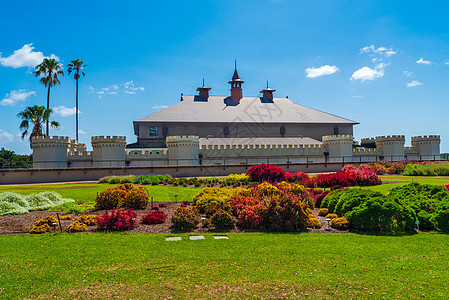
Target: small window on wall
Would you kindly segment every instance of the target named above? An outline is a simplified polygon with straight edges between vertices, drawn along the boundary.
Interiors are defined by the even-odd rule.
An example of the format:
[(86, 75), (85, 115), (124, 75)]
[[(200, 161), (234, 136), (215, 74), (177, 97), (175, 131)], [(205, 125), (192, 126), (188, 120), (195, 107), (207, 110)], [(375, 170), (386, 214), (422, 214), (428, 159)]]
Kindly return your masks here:
[(149, 136), (158, 136), (158, 127), (149, 127)]

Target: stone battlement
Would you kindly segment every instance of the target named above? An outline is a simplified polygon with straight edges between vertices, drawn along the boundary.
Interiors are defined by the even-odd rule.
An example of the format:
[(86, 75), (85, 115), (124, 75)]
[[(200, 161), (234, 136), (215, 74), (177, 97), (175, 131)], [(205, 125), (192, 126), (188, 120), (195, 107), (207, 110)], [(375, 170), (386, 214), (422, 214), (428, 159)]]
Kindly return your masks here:
[(296, 150), (305, 149), (320, 149), (324, 146), (321, 144), (302, 144), (294, 145), (296, 144), (276, 145), (271, 144), (265, 145), (256, 145), (258, 144), (250, 145), (235, 145), (232, 144), (228, 145), (200, 145), (199, 149), (202, 150), (262, 150), (285, 149), (298, 149)]
[(110, 143), (111, 142), (122, 143), (126, 143), (126, 137), (124, 136), (94, 136), (91, 138), (91, 142), (93, 143), (106, 142)]
[(362, 138), (361, 140), (361, 144), (368, 144), (375, 143), (376, 139), (374, 138)]
[(142, 160), (146, 159), (161, 158), (166, 158), (168, 153), (168, 149), (164, 148), (162, 149), (127, 149), (126, 152), (126, 156), (127, 160), (137, 160), (142, 159)]
[(323, 136), (322, 139), (323, 142), (338, 141), (351, 141), (352, 143), (353, 137), (352, 135), (326, 135), (328, 136)]
[(429, 135), (427, 136), (416, 136), (411, 138), (412, 143), (413, 142), (424, 141), (440, 141), (440, 136), (438, 135)]
[(384, 140), (392, 140), (405, 141), (405, 136), (403, 135), (389, 135), (387, 136), (378, 136), (374, 139), (377, 141)]
[(70, 142), (70, 138), (66, 136), (50, 136), (46, 137), (42, 136), (33, 136), (32, 139), (32, 141), (59, 141)]
[(375, 148), (354, 148), (353, 151), (354, 154), (358, 154), (373, 153), (377, 153), (377, 149)]
[(198, 142), (199, 140), (199, 136), (189, 135), (183, 135), (179, 136), (169, 136), (166, 138), (166, 142)]

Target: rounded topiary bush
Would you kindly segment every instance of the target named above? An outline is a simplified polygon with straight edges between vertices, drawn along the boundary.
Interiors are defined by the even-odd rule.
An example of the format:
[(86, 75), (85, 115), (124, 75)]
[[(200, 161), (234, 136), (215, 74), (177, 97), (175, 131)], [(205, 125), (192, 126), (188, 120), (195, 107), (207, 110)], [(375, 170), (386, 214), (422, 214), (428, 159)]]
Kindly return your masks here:
[(338, 218), (338, 215), (333, 213), (329, 214), (328, 213), (325, 217), (326, 219), (330, 218), (328, 219), (333, 219)]
[(318, 212), (318, 215), (324, 217), (329, 214), (329, 210), (326, 208), (320, 208)]
[(126, 191), (121, 189), (115, 188), (109, 188), (103, 191), (102, 191), (97, 195), (96, 199), (95, 208), (98, 209), (114, 209), (121, 206), (122, 202), (126, 195)]
[(81, 223), (85, 224), (88, 226), (93, 226), (97, 225), (97, 221), (98, 217), (95, 215), (85, 215), (83, 214), (75, 219), (75, 221), (77, 221)]
[(319, 228), (317, 229), (321, 228), (322, 224), (320, 222), (317, 218), (313, 216), (314, 217), (309, 217), (307, 225), (308, 228)]
[(183, 230), (190, 230), (194, 228), (196, 228), (199, 223), (199, 214), (197, 209), (193, 207), (188, 208), (180, 207), (174, 213), (172, 217), (171, 221), (176, 229)]
[(66, 226), (65, 229), (66, 232), (72, 232), (70, 233), (78, 232), (82, 232), (86, 230), (88, 225), (80, 221), (75, 220), (72, 224)]
[(233, 218), (229, 213), (225, 211), (219, 210), (213, 214), (210, 220), (213, 225), (214, 225), (216, 229), (231, 229), (235, 227), (235, 222)]
[(124, 202), (122, 206), (128, 208), (139, 209), (143, 209), (147, 207), (149, 199), (149, 196), (147, 190), (143, 187), (135, 187), (129, 190), (128, 190), (125, 197)]
[(347, 230), (349, 227), (349, 221), (345, 218), (347, 217), (338, 217), (340, 218), (335, 218), (330, 221), (330, 224), (332, 228), (339, 230)]

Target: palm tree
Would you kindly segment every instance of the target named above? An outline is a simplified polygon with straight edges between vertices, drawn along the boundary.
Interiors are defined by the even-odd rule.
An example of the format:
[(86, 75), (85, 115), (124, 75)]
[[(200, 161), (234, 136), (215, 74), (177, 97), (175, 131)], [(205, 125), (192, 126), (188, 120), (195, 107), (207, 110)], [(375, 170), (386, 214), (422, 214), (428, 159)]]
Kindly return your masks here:
[[(36, 105), (28, 107), (24, 110), (18, 113), (17, 116), (23, 120), (20, 125), (20, 129), (23, 130), (21, 138), (24, 139), (28, 134), (28, 130), (31, 124), (33, 127), (30, 136), (30, 143), (33, 136), (48, 136), (43, 134), (43, 123), (45, 122), (48, 124), (50, 116), (51, 116), (52, 110), (43, 106), (39, 106)], [(59, 128), (60, 124), (55, 121), (51, 121), (51, 128)]]
[(76, 139), (78, 142), (78, 80), (80, 77), (80, 71), (83, 76), (85, 76), (85, 73), (81, 70), (88, 66), (89, 65), (84, 64), (83, 66), (83, 60), (75, 59), (77, 60), (73, 60), (70, 62), (72, 63), (67, 65), (68, 69), (67, 70), (69, 75), (73, 70), (74, 74), (74, 78), (76, 81)]
[[(41, 76), (40, 82), (44, 84), (45, 87), (48, 87), (47, 98), (47, 104), (46, 108), (49, 109), (49, 105), (50, 91), (51, 86), (55, 86), (60, 83), (58, 75), (64, 76), (64, 72), (62, 70), (62, 66), (56, 59), (50, 58), (44, 58), (42, 62), (34, 68), (37, 69), (33, 72), (37, 78), (38, 77)], [(46, 124), (46, 136), (49, 136), (49, 122), (47, 117)]]

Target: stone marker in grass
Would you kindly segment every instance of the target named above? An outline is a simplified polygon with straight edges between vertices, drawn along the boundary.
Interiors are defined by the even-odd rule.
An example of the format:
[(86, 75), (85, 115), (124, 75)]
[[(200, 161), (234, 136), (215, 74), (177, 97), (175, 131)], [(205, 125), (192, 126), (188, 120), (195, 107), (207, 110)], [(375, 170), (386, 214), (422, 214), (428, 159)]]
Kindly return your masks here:
[(181, 237), (168, 237), (167, 236), (166, 241), (178, 241), (182, 239)]
[(196, 235), (198, 236), (189, 236), (189, 239), (192, 240), (200, 240), (205, 239), (205, 237), (201, 235)]
[(213, 236), (215, 240), (216, 239), (229, 239), (229, 237), (227, 236)]

